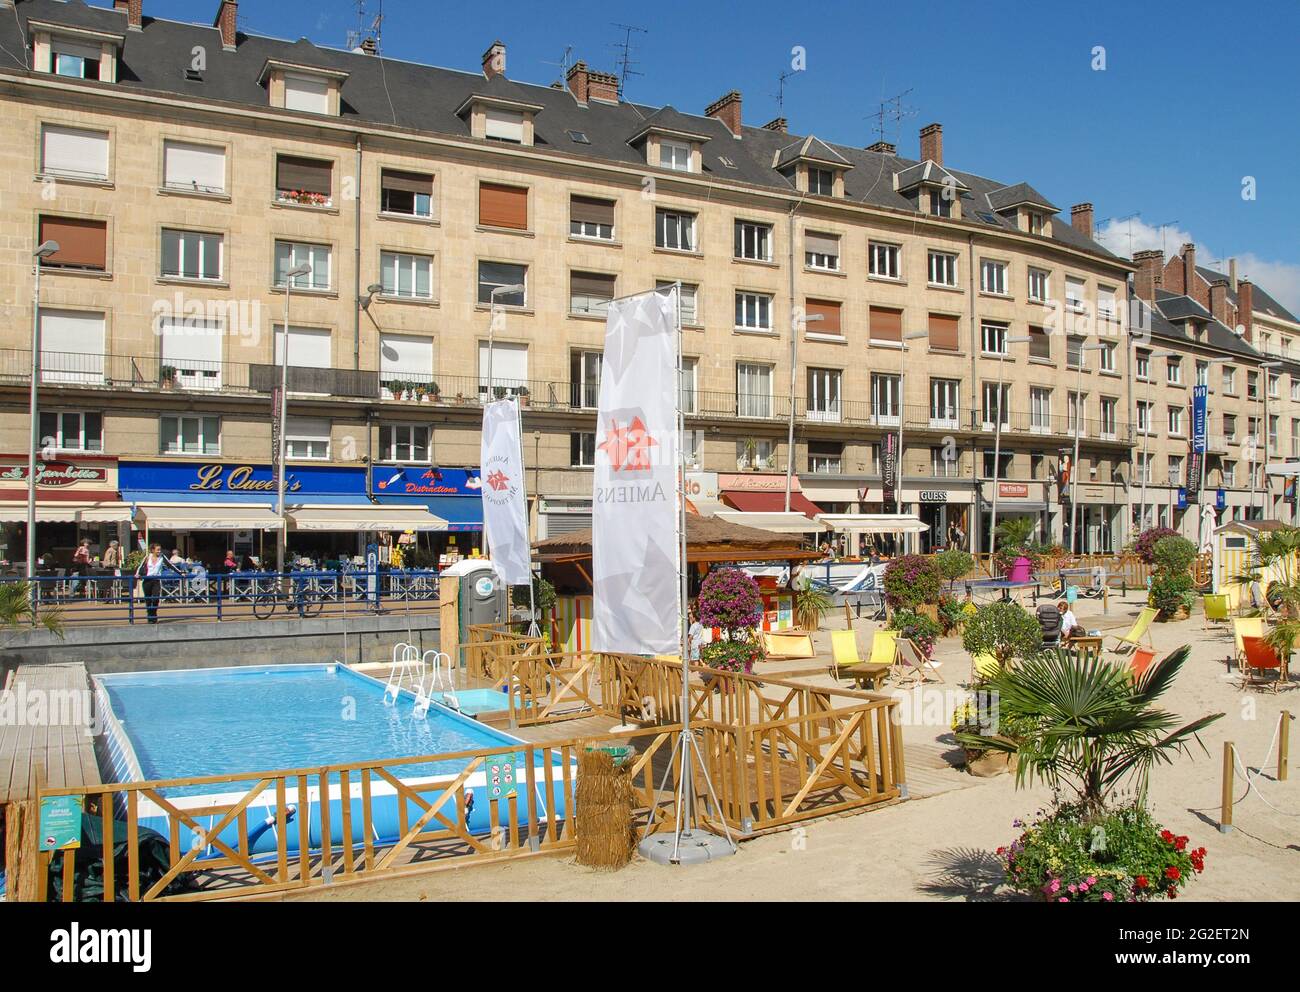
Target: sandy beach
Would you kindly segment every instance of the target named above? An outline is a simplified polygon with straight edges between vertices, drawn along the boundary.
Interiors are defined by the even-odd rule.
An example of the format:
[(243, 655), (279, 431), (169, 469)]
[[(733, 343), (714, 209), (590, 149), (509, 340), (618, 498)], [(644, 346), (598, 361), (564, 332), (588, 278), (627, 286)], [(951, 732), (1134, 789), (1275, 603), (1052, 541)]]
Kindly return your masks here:
[[(284, 898), (314, 900), (890, 900), (982, 900), (1016, 898), (1003, 887), (994, 851), (1017, 836), (1012, 820), (1031, 817), (1052, 799), (1045, 787), (1017, 789), (1012, 775), (980, 780), (951, 765), (952, 744), (947, 725), (906, 725), (904, 735), (914, 799), (856, 815), (813, 821), (803, 828), (747, 840), (735, 857), (688, 869), (665, 868), (639, 860), (615, 873), (596, 872), (574, 864), (570, 855), (434, 871), (420, 876), (313, 890)], [(1300, 770), (1293, 768), (1289, 781), (1277, 781), (1275, 735), (1282, 710), (1300, 713), (1300, 674), (1280, 692), (1240, 689), (1238, 672), (1225, 664), (1233, 645), (1230, 629), (1205, 630), (1199, 612), (1186, 621), (1152, 626), (1153, 640), (1160, 654), (1188, 643), (1192, 656), (1163, 704), (1186, 721), (1217, 711), (1225, 714), (1202, 735), (1203, 746), (1153, 771), (1150, 805), (1157, 821), (1208, 850), (1205, 872), (1188, 887), (1181, 898), (1206, 901), (1293, 900), (1300, 897)], [(1249, 793), (1238, 775), (1233, 830), (1225, 835), (1218, 830), (1223, 742), (1231, 740), (1256, 778), (1258, 793)], [(1099, 602), (1081, 601), (1076, 611), (1084, 628), (1126, 630), (1139, 608), (1138, 593), (1125, 599), (1113, 595), (1105, 615)], [(930, 686), (931, 692), (956, 689), (969, 678), (969, 660), (958, 639), (944, 639), (936, 650), (946, 684)], [(830, 684), (823, 664), (806, 664), (809, 681)], [(859, 642), (868, 645), (873, 624), (858, 620)], [(767, 662), (768, 670), (790, 670), (790, 663)], [(831, 616), (825, 626), (843, 628), (843, 618)], [(905, 706), (917, 715), (932, 707)], [(829, 643), (829, 632), (823, 629), (817, 641)]]

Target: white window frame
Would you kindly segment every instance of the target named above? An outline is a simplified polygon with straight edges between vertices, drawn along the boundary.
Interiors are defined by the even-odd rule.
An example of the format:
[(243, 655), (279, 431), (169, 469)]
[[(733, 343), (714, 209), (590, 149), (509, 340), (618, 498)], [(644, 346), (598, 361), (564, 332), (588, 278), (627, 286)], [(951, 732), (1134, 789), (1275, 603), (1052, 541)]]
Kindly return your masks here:
[(808, 367), (805, 378), (807, 387), (806, 410), (806, 418), (811, 421), (837, 423), (842, 419), (843, 403), (843, 370), (820, 367)]
[[(331, 422), (329, 418), (307, 417), (290, 415), (287, 419), (285, 431), (286, 458), (292, 458), (297, 460), (328, 461), (330, 457), (331, 443)], [(323, 432), (319, 429), (323, 425)]]
[(692, 164), (693, 155), (691, 147), (688, 143), (661, 138), (658, 143), (659, 151), (659, 166), (675, 171), (689, 172), (693, 171)]
[[(737, 362), (735, 367), (737, 415), (746, 418), (766, 419), (771, 417), (773, 408), (774, 366), (769, 364), (746, 362)], [(750, 385), (758, 386), (757, 391), (741, 387)]]
[[(160, 454), (165, 455), (194, 456), (219, 456), (221, 452), (221, 416), (191, 413), (162, 414), (159, 419)], [(198, 421), (198, 441), (199, 447), (197, 451), (186, 451), (184, 447), (185, 423), (189, 421)], [(216, 433), (215, 445), (209, 448), (206, 429), (214, 424)], [(172, 435), (166, 434), (166, 425), (169, 420), (176, 422), (176, 432)], [(175, 443), (175, 450), (168, 450), (168, 443)]]
[[(41, 174), (69, 179), (96, 182), (106, 182), (110, 180), (111, 164), (111, 140), (109, 132), (57, 124), (43, 124), (41, 130)], [(95, 156), (103, 161), (102, 169), (93, 169), (53, 166), (49, 165), (48, 142), (52, 134), (63, 134), (74, 140), (84, 142), (93, 138), (95, 142)], [(88, 157), (77, 154), (78, 166), (83, 162), (91, 164)]]
[[(509, 302), (509, 296), (501, 296), (494, 305), (501, 307), (527, 308), (530, 268), (526, 263), (481, 259), (477, 262), (476, 283), (476, 298), (479, 306), (489, 306), (493, 305), (490, 293), (492, 288), (514, 285), (524, 285), (524, 292), (520, 294), (513, 294), (521, 297), (518, 302)], [(504, 276), (499, 280), (484, 280), (484, 265), (508, 266), (522, 270), (522, 278), (516, 279)], [(489, 292), (485, 294), (482, 289), (489, 286)]]
[(1168, 425), (1168, 432), (1171, 437), (1184, 437), (1184, 408), (1180, 405), (1170, 404), (1168, 407), (1167, 421)]
[[(425, 300), (435, 300), (433, 257), (426, 255), (392, 251), (380, 251), (380, 281), (383, 286), (382, 295), (391, 299)], [(418, 292), (420, 271), (421, 266), (424, 270), (427, 292), (423, 293)], [(387, 282), (388, 276), (388, 266), (391, 261), (396, 282), (390, 286)], [(409, 285), (408, 290), (403, 292), (403, 280), (404, 276)]]
[(872, 423), (878, 426), (895, 427), (899, 425), (902, 414), (901, 376), (896, 373), (882, 372), (872, 372), (870, 380), (870, 407)]
[[(697, 214), (665, 208), (656, 208), (655, 239), (656, 248), (668, 251), (697, 252), (696, 228)], [(676, 240), (678, 244), (669, 244), (670, 240)], [(669, 238), (670, 232), (676, 238)]]
[(1030, 409), (1029, 428), (1032, 433), (1041, 434), (1050, 433), (1052, 428), (1052, 400), (1053, 388), (1045, 386), (1030, 386)]
[(282, 274), (304, 262), (311, 263), (312, 271), (294, 279), (293, 290), (297, 292), (329, 292), (332, 286), (332, 249), (329, 245), (306, 242), (296, 242), (279, 239), (275, 242), (274, 257), (273, 286), (284, 289), (287, 281)]
[[(928, 281), (930, 286), (953, 287), (958, 286), (959, 271), (957, 254), (935, 250), (928, 250)], [(938, 277), (947, 276), (945, 280)]]
[(1007, 296), (1007, 286), (1008, 266), (1006, 262), (995, 259), (989, 259), (981, 258), (980, 263), (980, 272), (981, 292), (989, 294), (1003, 296)]
[(773, 230), (772, 225), (760, 222), (737, 219), (734, 223), (733, 250), (735, 259), (768, 262), (772, 261), (773, 241)]
[(958, 429), (960, 425), (961, 379), (933, 377), (929, 381), (930, 408), (929, 413), (929, 424), (932, 429)]
[[(56, 426), (54, 432), (48, 432), (42, 427), (39, 440), (41, 449), (52, 448), (58, 452), (104, 453), (104, 414), (99, 411), (53, 409), (44, 409), (39, 412), (39, 418), (54, 417)], [(99, 421), (98, 446), (87, 446), (88, 433), (86, 426), (86, 417), (97, 417)], [(77, 417), (78, 430), (76, 439), (71, 439), (65, 429), (65, 418)]]
[[(218, 233), (194, 231), (176, 228), (163, 228), (160, 235), (160, 274), (162, 278), (169, 279), (218, 283), (224, 281), (224, 236)], [(169, 234), (178, 238), (178, 272), (167, 272), (165, 266), (166, 254), (166, 242)], [(186, 261), (191, 253), (198, 253), (198, 275), (185, 275)], [(208, 276), (203, 274), (214, 247), (216, 254), (216, 276)]]
[(884, 242), (870, 241), (868, 247), (869, 275), (875, 278), (897, 281), (901, 278), (901, 255), (902, 249), (901, 245)]
[(736, 312), (735, 330), (753, 333), (773, 333), (773, 295), (739, 290), (735, 292)]
[[(431, 444), (430, 429), (429, 425), (403, 422), (380, 423), (380, 461), (386, 463), (431, 464)], [(417, 453), (422, 446), (425, 455), (421, 458)], [(416, 443), (419, 436), (423, 436), (423, 443)]]
[[(681, 323), (685, 326), (698, 326), (702, 324), (700, 308), (699, 284), (682, 282), (680, 286), (679, 300)], [(677, 280), (656, 280), (656, 289), (663, 289), (674, 285)]]
[(1027, 285), (1027, 291), (1028, 299), (1033, 302), (1047, 302), (1050, 298), (1050, 282), (1051, 276), (1050, 271), (1032, 266), (1028, 268)]
[(1003, 430), (1007, 430), (1011, 427), (1012, 399), (1012, 384), (1003, 382), (1000, 387), (1002, 401), (998, 402), (999, 384), (995, 381), (984, 381), (981, 386), (981, 401), (980, 416), (982, 428), (987, 431), (995, 431), (998, 424), (988, 416), (995, 404), (998, 408)]

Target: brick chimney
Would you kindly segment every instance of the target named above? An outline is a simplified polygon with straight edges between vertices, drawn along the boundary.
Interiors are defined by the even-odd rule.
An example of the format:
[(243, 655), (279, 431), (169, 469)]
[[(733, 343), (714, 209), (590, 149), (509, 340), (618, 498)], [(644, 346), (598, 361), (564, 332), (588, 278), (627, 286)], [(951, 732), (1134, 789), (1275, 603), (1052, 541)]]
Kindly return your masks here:
[(1228, 277), (1218, 277), (1211, 282), (1208, 291), (1209, 305), (1208, 309), (1215, 318), (1226, 326), (1232, 327), (1232, 316), (1229, 310), (1228, 297), (1229, 281)]
[(896, 144), (882, 140), (874, 143), (864, 150), (892, 156), (896, 155)]
[(788, 132), (788, 120), (784, 117), (777, 117), (762, 126), (763, 129), (784, 134)]
[(1237, 261), (1234, 256), (1228, 260), (1228, 276), (1231, 288), (1234, 293), (1238, 290), (1238, 280)]
[(920, 130), (920, 156), (922, 161), (932, 161), (941, 166), (943, 162), (942, 124), (938, 123), (931, 123)]
[(1238, 281), (1238, 322), (1244, 329), (1244, 338), (1248, 344), (1253, 342), (1253, 285), (1248, 278), (1243, 277)]
[(589, 73), (587, 65), (584, 61), (579, 60), (572, 65), (567, 72), (565, 81), (568, 89), (577, 101), (582, 104), (587, 104), (589, 97)]
[(579, 60), (566, 73), (566, 83), (569, 90), (578, 102), (585, 105), (591, 100), (597, 100), (617, 104), (619, 100), (619, 83), (617, 75), (589, 69), (584, 61)]
[(1133, 260), (1139, 266), (1134, 279), (1134, 294), (1149, 303), (1154, 303), (1156, 289), (1162, 288), (1164, 261), (1163, 250), (1146, 250), (1133, 253)]
[(1182, 292), (1189, 297), (1195, 299), (1208, 309), (1209, 300), (1207, 292), (1199, 288), (1196, 267), (1196, 246), (1192, 243), (1185, 243), (1180, 250), (1183, 264), (1183, 287)]
[(741, 111), (742, 107), (742, 97), (740, 92), (736, 90), (731, 90), (706, 108), (705, 114), (722, 122), (736, 138), (741, 137), (742, 131)]
[(142, 12), (143, 0), (114, 0), (113, 7), (115, 11), (124, 12), (127, 16), (128, 28), (132, 30), (142, 30)]
[(1092, 203), (1084, 202), (1071, 206), (1071, 224), (1073, 228), (1085, 237), (1091, 239), (1093, 235), (1094, 208)]
[(505, 76), (506, 70), (506, 46), (497, 39), (482, 55), (482, 70), (485, 77), (490, 79), (498, 75)]
[(220, 32), (223, 48), (227, 50), (234, 50), (236, 46), (237, 18), (237, 0), (221, 0), (215, 19), (214, 25)]

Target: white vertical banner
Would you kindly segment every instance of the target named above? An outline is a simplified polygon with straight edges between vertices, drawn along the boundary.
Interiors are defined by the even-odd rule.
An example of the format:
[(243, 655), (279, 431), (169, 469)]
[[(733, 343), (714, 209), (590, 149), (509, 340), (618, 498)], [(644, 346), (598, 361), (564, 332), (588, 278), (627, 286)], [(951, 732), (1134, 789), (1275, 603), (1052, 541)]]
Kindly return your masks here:
[(515, 401), (507, 399), (490, 403), (484, 407), (481, 443), (481, 485), (484, 525), (491, 559), (508, 585), (527, 585), (531, 582), (527, 506), (522, 462), (519, 416)]
[(676, 654), (680, 652), (678, 508), (678, 393), (677, 288), (667, 292), (649, 292), (614, 301), (609, 305), (599, 398), (593, 496), (593, 650), (639, 654)]

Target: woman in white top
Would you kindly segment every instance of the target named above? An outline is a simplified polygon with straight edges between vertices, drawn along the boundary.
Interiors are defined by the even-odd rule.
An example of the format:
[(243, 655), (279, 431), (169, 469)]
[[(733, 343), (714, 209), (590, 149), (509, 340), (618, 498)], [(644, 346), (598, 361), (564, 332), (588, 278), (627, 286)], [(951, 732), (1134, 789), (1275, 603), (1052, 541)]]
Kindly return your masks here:
[(153, 544), (149, 553), (142, 561), (136, 572), (137, 577), (143, 576), (142, 588), (146, 603), (147, 623), (154, 624), (158, 623), (158, 605), (161, 587), (161, 577), (166, 569), (174, 569), (163, 554), (161, 545)]

